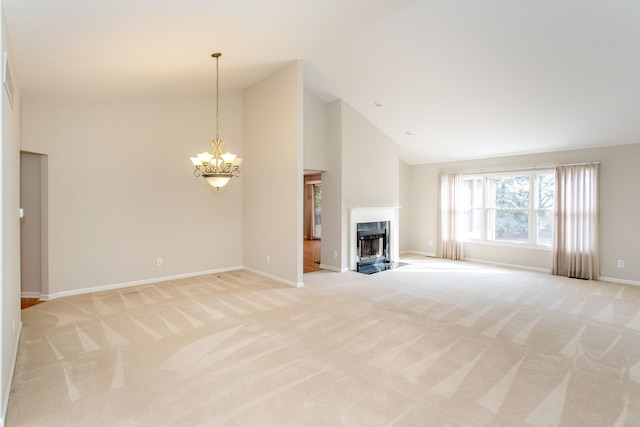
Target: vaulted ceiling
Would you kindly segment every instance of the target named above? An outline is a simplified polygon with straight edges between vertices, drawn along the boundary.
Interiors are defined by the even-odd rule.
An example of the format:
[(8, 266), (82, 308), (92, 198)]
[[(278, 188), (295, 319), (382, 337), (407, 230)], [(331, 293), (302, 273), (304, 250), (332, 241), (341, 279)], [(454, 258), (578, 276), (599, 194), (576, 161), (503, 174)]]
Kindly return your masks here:
[(14, 55), (14, 70), (26, 100), (71, 105), (156, 96), (161, 97), (213, 93), (215, 65), (209, 54), (221, 51), (221, 90), (242, 90), (293, 60), (303, 60), (306, 86), (324, 100), (344, 99), (397, 142), (403, 159), (411, 164), (634, 143), (640, 143), (640, 2), (589, 0), (270, 0), (3, 0), (3, 7)]

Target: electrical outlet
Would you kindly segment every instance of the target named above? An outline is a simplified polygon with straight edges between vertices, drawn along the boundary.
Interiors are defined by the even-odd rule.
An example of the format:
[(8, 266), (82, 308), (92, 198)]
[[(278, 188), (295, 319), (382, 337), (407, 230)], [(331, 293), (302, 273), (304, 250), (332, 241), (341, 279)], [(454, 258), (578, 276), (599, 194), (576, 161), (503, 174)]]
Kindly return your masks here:
[(270, 256), (267, 256), (266, 258), (267, 264), (270, 264), (271, 258), (270, 260)]
[(336, 258), (337, 258), (338, 254), (337, 251), (333, 251), (333, 257)]
[(620, 268), (624, 268), (624, 260), (617, 260), (617, 267)]
[(433, 240), (428, 240), (428, 245), (429, 247), (433, 246)]
[(16, 322), (14, 318), (13, 320), (13, 331), (15, 334), (16, 330)]
[(159, 257), (158, 259), (157, 257), (156, 264), (158, 266), (162, 266), (163, 264), (163, 258)]

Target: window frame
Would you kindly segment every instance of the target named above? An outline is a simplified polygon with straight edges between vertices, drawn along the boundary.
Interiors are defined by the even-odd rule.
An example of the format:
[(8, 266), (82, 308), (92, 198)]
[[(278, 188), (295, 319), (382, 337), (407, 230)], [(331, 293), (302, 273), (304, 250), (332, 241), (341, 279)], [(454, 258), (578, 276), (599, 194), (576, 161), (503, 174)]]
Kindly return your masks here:
[[(551, 244), (538, 243), (539, 232), (538, 227), (538, 213), (542, 211), (550, 211), (553, 215), (553, 205), (549, 208), (539, 208), (539, 175), (550, 175), (555, 177), (555, 169), (537, 169), (535, 170), (527, 170), (463, 174), (463, 182), (473, 180), (481, 180), (480, 186), (482, 206), (469, 206), (467, 202), (471, 198), (465, 193), (463, 207), (465, 226), (463, 239), (465, 242), (492, 245), (522, 247), (545, 250), (551, 250)], [(510, 210), (506, 208), (499, 208), (493, 205), (489, 199), (492, 193), (489, 189), (491, 180), (498, 178), (516, 177), (517, 176), (529, 176), (529, 195), (528, 208), (526, 208), (528, 225), (528, 234), (526, 242), (506, 241), (491, 239), (489, 231), (490, 224), (489, 214), (501, 210)], [(480, 210), (479, 221), (479, 233), (475, 231), (471, 233), (466, 229), (466, 221), (474, 221), (468, 219), (470, 214), (473, 210)], [(467, 186), (463, 185), (464, 191), (468, 191)], [(512, 208), (516, 209), (526, 209), (524, 208)], [(476, 187), (472, 186), (475, 192)], [(471, 197), (472, 200), (478, 197)]]

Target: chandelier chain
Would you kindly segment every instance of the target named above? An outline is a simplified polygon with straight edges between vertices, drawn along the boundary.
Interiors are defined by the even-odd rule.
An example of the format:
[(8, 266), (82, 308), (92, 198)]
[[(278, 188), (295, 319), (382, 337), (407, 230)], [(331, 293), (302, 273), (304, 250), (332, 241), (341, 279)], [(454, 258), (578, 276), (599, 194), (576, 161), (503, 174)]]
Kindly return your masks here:
[(219, 56), (216, 56), (216, 140), (219, 140), (219, 86)]

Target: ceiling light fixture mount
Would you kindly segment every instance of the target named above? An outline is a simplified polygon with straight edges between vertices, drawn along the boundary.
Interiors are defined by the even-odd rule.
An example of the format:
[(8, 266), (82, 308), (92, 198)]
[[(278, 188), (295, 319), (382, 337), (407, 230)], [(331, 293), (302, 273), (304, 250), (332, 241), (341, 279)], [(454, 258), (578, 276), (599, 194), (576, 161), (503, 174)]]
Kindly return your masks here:
[(239, 168), (243, 160), (235, 155), (227, 152), (223, 152), (223, 148), (226, 144), (219, 136), (219, 59), (222, 53), (213, 53), (211, 56), (216, 59), (216, 134), (215, 139), (211, 141), (211, 151), (200, 153), (195, 156), (190, 158), (195, 167), (194, 176), (205, 178), (209, 184), (218, 190), (227, 184), (232, 177), (241, 175)]

